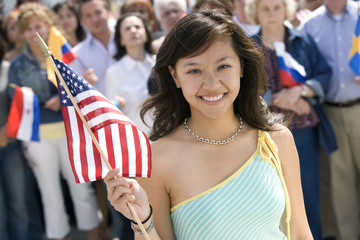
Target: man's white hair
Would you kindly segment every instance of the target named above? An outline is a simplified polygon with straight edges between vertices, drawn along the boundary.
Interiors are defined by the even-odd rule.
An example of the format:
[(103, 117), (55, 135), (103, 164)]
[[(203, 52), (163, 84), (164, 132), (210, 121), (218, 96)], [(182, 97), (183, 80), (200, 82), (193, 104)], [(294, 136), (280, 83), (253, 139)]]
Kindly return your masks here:
[(187, 4), (186, 0), (154, 0), (153, 4), (153, 8), (155, 16), (156, 16), (157, 20), (160, 20), (161, 18), (160, 7), (162, 6), (166, 6), (171, 4), (172, 3), (176, 3), (181, 11), (185, 13), (187, 8)]

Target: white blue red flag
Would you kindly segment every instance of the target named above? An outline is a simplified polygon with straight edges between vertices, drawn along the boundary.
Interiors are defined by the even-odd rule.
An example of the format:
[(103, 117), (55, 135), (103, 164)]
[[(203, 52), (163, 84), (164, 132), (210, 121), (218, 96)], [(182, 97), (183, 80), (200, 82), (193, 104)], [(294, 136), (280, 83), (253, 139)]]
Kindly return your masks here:
[[(56, 65), (66, 84), (79, 107), (83, 116), (87, 122), (112, 168), (119, 168), (121, 177), (150, 177), (151, 173), (151, 151), (149, 141), (144, 133), (139, 129), (115, 106), (98, 91), (85, 80), (69, 67), (61, 61), (54, 59)], [(73, 172), (77, 183), (93, 181), (104, 178), (109, 170), (100, 155), (84, 125), (59, 79), (57, 79), (59, 93), (66, 132), (69, 156)]]
[(306, 75), (305, 68), (294, 59), (285, 49), (285, 44), (282, 42), (274, 42), (274, 46), (276, 53), (278, 61), (279, 67), (279, 71), (281, 83), (286, 86), (291, 87), (302, 84), (304, 83), (306, 79)]
[(40, 139), (39, 135), (40, 117), (40, 110), (39, 101), (37, 97), (31, 89), (23, 87), (16, 86), (14, 96), (12, 101), (10, 110), (8, 118), (8, 126), (7, 133), (9, 137), (15, 138), (19, 140), (26, 141), (39, 141)]

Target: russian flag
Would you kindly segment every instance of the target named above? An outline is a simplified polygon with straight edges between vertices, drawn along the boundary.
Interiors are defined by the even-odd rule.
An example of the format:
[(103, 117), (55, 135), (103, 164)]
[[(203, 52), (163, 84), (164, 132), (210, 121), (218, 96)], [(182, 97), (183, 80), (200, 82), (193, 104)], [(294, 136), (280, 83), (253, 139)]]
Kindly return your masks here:
[(39, 141), (40, 139), (39, 135), (40, 117), (40, 110), (39, 101), (36, 95), (30, 89), (23, 87), (15, 86), (15, 93), (12, 102), (8, 118), (8, 127), (7, 132), (9, 137), (15, 138), (19, 140), (28, 141)]
[(352, 47), (349, 54), (349, 64), (351, 68), (356, 74), (358, 76), (360, 76), (360, 18), (358, 15), (358, 20), (356, 26), (353, 38)]
[(282, 84), (286, 86), (291, 87), (304, 83), (306, 79), (306, 73), (304, 67), (297, 62), (289, 53), (285, 51), (285, 44), (282, 42), (274, 42), (274, 46), (276, 53), (278, 61), (280, 72), (280, 79)]

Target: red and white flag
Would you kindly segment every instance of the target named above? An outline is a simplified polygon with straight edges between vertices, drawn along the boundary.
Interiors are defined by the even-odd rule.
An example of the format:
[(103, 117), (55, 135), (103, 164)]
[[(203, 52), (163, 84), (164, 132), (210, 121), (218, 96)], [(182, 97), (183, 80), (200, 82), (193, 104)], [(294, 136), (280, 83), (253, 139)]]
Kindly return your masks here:
[[(65, 82), (93, 133), (112, 168), (119, 168), (121, 177), (150, 177), (151, 173), (151, 151), (149, 141), (144, 133), (139, 129), (114, 105), (84, 79), (64, 63), (54, 58), (55, 63)], [(100, 155), (84, 125), (77, 113), (66, 92), (58, 78), (58, 90), (62, 106), (62, 111), (65, 125), (70, 162), (77, 183), (81, 183), (103, 179), (109, 170)]]

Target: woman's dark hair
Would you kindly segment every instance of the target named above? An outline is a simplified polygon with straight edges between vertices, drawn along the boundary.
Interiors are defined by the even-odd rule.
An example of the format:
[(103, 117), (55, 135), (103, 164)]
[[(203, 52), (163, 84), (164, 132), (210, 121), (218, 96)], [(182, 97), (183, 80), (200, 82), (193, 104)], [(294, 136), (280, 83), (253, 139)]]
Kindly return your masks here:
[(269, 112), (264, 100), (260, 96), (261, 87), (267, 82), (262, 53), (244, 33), (239, 26), (230, 19), (218, 11), (198, 11), (190, 14), (181, 19), (167, 36), (159, 50), (154, 70), (155, 70), (159, 92), (150, 98), (145, 102), (141, 111), (142, 120), (148, 111), (152, 113), (154, 117), (154, 123), (149, 139), (153, 141), (173, 133), (177, 126), (183, 123), (184, 119), (190, 117), (190, 106), (184, 97), (181, 89), (177, 88), (171, 75), (168, 68), (170, 66), (175, 69), (176, 64), (179, 59), (197, 56), (209, 49), (215, 41), (229, 39), (235, 51), (239, 57), (243, 70), (243, 75), (241, 82), (240, 90), (233, 104), (235, 113), (240, 115), (246, 123), (255, 128), (267, 131), (274, 130), (273, 124), (280, 119)]
[(196, 0), (196, 2), (194, 6), (193, 7), (193, 11), (198, 11), (202, 9), (209, 8), (213, 10), (217, 10), (221, 12), (227, 16), (231, 18), (232, 18), (233, 14), (233, 5), (232, 0)]
[[(5, 37), (5, 30), (4, 32), (2, 28), (0, 28), (0, 63), (1, 63), (5, 54), (7, 50), (7, 46), (6, 41), (4, 37)], [(0, 27), (2, 23), (2, 22), (1, 18), (0, 21)]]
[(141, 17), (140, 13), (136, 13), (132, 12), (133, 13), (127, 13), (121, 16), (118, 20), (115, 27), (115, 34), (114, 38), (117, 50), (116, 54), (114, 56), (115, 59), (118, 60), (122, 58), (127, 53), (125, 47), (121, 45), (121, 25), (124, 20), (129, 17), (134, 16), (140, 18), (144, 26), (146, 32), (147, 40), (144, 45), (146, 53), (153, 54), (155, 53), (153, 49), (151, 44), (152, 42), (152, 34), (148, 25), (145, 19)]
[(69, 10), (75, 15), (77, 23), (77, 27), (75, 31), (76, 37), (79, 42), (83, 41), (86, 37), (86, 33), (84, 29), (81, 24), (77, 9), (72, 5), (68, 2), (62, 2), (57, 4), (53, 7), (53, 11), (57, 14), (62, 7), (65, 7)]

